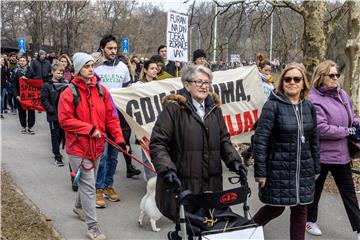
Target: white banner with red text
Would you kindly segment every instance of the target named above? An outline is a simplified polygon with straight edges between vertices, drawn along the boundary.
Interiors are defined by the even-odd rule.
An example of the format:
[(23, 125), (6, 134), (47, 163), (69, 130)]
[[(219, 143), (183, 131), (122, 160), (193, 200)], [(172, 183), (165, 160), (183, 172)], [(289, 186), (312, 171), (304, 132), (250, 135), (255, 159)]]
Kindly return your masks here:
[[(224, 119), (232, 139), (233, 143), (249, 143), (253, 130), (253, 126), (260, 116), (265, 100), (261, 78), (256, 66), (254, 65), (223, 71), (213, 72), (214, 76), (212, 86), (213, 91), (219, 95), (222, 104), (221, 106)], [(153, 81), (149, 83), (136, 85), (120, 89), (112, 89), (110, 92), (117, 108), (121, 111), (132, 130), (138, 139), (150, 139), (151, 132), (159, 114), (162, 110), (162, 98), (167, 95), (174, 94), (179, 90), (183, 88), (180, 78), (172, 78), (158, 81)]]

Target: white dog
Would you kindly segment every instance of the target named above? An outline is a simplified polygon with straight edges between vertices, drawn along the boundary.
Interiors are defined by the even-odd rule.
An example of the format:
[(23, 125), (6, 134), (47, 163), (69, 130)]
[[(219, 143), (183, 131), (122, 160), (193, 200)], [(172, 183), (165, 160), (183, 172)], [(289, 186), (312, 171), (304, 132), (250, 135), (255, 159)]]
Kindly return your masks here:
[(145, 195), (142, 199), (140, 205), (140, 213), (138, 222), (141, 227), (143, 224), (144, 213), (149, 216), (151, 225), (153, 231), (156, 232), (161, 231), (159, 230), (161, 229), (156, 227), (156, 221), (160, 219), (162, 215), (158, 209), (156, 205), (155, 199), (155, 195), (157, 176), (150, 178), (147, 183), (147, 191)]

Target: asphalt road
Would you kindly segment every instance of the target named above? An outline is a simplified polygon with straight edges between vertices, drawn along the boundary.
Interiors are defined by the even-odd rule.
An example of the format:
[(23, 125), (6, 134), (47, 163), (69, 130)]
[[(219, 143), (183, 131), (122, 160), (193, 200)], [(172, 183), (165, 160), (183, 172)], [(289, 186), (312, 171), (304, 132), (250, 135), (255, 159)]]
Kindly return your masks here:
[[(36, 113), (35, 136), (20, 134), (20, 124), (17, 116), (5, 114), (5, 119), (1, 120), (1, 160), (3, 165), (13, 178), (15, 182), (31, 200), (52, 222), (65, 239), (86, 239), (86, 225), (78, 219), (72, 212), (75, 196), (70, 186), (70, 177), (68, 167), (58, 167), (54, 164), (51, 150), (50, 133), (45, 113)], [(146, 185), (142, 177), (135, 179), (126, 178), (125, 164), (122, 156), (119, 155), (119, 163), (115, 177), (114, 187), (119, 193), (121, 201), (116, 203), (108, 202), (108, 208), (97, 210), (99, 223), (108, 239), (166, 239), (167, 232), (173, 229), (172, 223), (164, 218), (160, 219), (157, 224), (161, 229), (159, 233), (152, 232), (148, 218), (145, 218), (143, 228), (139, 227), (137, 223), (139, 212), (139, 203), (146, 190)], [(356, 239), (356, 235), (352, 231), (341, 200), (338, 196), (324, 193), (320, 203), (319, 224), (323, 232), (323, 236), (317, 237), (306, 235), (306, 239)], [(265, 228), (265, 239), (289, 239), (289, 210), (287, 209), (283, 215), (268, 224)], [(253, 178), (253, 172), (249, 171), (249, 181), (253, 193), (250, 198), (250, 210), (252, 214), (262, 205), (259, 201), (257, 195), (257, 187)], [(138, 147), (134, 145), (136, 154), (140, 156)], [(224, 177), (229, 176), (229, 172), (225, 170)], [(241, 206), (234, 209), (241, 212)], [(230, 188), (230, 184), (226, 183), (225, 188)]]

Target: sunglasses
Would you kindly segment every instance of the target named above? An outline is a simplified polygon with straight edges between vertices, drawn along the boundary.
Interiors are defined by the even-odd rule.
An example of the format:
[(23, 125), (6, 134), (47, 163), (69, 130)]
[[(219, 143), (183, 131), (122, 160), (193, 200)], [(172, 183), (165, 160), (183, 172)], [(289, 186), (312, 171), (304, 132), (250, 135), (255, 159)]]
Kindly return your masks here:
[(298, 82), (302, 81), (303, 78), (301, 77), (283, 77), (283, 81), (287, 83), (290, 83), (293, 79), (295, 83), (300, 83)]
[(339, 73), (335, 74), (329, 74), (324, 76), (327, 76), (331, 79), (335, 79), (336, 76), (337, 80), (340, 76), (340, 74)]

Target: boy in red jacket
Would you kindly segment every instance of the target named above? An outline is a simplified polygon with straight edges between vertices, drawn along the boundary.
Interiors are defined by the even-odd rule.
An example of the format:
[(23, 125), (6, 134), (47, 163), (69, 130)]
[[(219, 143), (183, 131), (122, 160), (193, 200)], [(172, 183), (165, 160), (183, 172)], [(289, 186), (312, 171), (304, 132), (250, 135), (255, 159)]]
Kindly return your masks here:
[(61, 95), (58, 108), (59, 120), (61, 127), (65, 130), (66, 149), (71, 167), (74, 171), (80, 170), (80, 177), (78, 181), (78, 188), (74, 211), (81, 219), (85, 221), (88, 227), (87, 234), (89, 238), (98, 240), (107, 238), (101, 231), (96, 218), (95, 195), (95, 177), (98, 164), (98, 159), (104, 151), (104, 139), (102, 135), (105, 131), (109, 132), (122, 149), (126, 149), (126, 145), (123, 138), (117, 114), (113, 105), (110, 94), (103, 85), (98, 85), (96, 76), (94, 76), (94, 60), (92, 56), (85, 53), (79, 52), (74, 54), (73, 59), (76, 77), (71, 81), (77, 90), (79, 101), (75, 107), (73, 93), (70, 87), (66, 88)]

